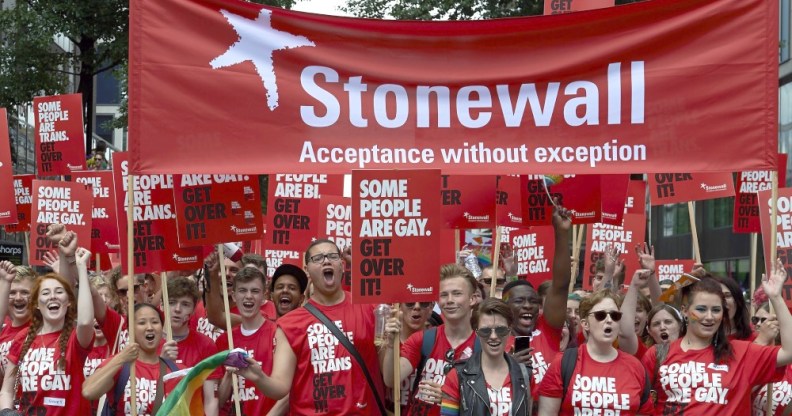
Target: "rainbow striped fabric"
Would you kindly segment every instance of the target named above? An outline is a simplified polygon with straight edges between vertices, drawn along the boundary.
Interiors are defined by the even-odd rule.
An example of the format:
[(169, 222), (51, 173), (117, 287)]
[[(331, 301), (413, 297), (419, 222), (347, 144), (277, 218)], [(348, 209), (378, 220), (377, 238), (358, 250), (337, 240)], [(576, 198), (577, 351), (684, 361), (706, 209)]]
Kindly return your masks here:
[(156, 416), (178, 416), (203, 415), (204, 413), (202, 394), (202, 386), (208, 377), (217, 367), (222, 365), (228, 356), (229, 351), (224, 351), (216, 354), (205, 359), (192, 368), (171, 393), (170, 393), (157, 412)]

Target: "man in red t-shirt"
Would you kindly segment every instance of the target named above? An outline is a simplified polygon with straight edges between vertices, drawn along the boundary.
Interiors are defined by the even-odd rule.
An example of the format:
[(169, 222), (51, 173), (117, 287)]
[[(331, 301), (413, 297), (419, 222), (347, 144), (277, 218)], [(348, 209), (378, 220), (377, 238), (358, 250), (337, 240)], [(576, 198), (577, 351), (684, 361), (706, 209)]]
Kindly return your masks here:
[(527, 280), (518, 280), (510, 282), (504, 287), (503, 298), (511, 307), (514, 314), (514, 322), (512, 326), (513, 336), (531, 336), (531, 349), (524, 352), (515, 354), (515, 358), (522, 362), (526, 362), (529, 354), (532, 361), (533, 375), (532, 395), (535, 403), (537, 398), (535, 386), (540, 383), (550, 363), (559, 351), (562, 330), (566, 317), (566, 308), (569, 282), (571, 277), (571, 267), (569, 247), (569, 231), (571, 227), (571, 213), (566, 209), (559, 206), (554, 211), (552, 220), (555, 233), (555, 252), (553, 260), (553, 277), (543, 307), (541, 298)]
[(360, 355), (375, 384), (373, 392), (359, 364), (323, 323), (305, 308), (299, 308), (280, 318), (277, 322), (275, 357), (271, 376), (267, 376), (256, 370), (253, 360), (247, 360), (254, 369), (239, 369), (238, 373), (254, 383), (267, 396), (278, 400), (289, 394), (289, 414), (360, 415), (380, 414), (376, 394), (382, 401), (383, 389), (377, 350), (374, 344), (374, 305), (352, 304), (351, 294), (342, 290), (344, 264), (340, 251), (334, 242), (322, 238), (311, 243), (305, 253), (306, 271), (313, 285), (313, 292), (308, 302), (328, 317), (352, 343)]
[[(0, 364), (5, 359), (17, 334), (28, 328), (30, 324), (31, 314), (28, 308), (28, 303), (33, 283), (37, 276), (28, 266), (14, 266), (10, 261), (0, 261), (0, 315), (5, 319), (0, 334)], [(0, 384), (4, 376), (4, 365), (0, 365)]]
[[(471, 325), (471, 316), (474, 303), (473, 296), (477, 286), (475, 278), (469, 270), (456, 264), (447, 264), (440, 269), (439, 303), (444, 319), (444, 324), (437, 327), (431, 353), (427, 356), (423, 368), (418, 376), (419, 382), (417, 391), (410, 392), (410, 401), (407, 407), (407, 416), (428, 415), (435, 416), (440, 414), (441, 391), (446, 375), (455, 362), (466, 360), (473, 354), (476, 337)], [(422, 331), (412, 335), (401, 347), (400, 368), (401, 380), (408, 378), (419, 365), (422, 357), (421, 349), (426, 331)], [(394, 356), (391, 341), (385, 343), (386, 349), (383, 355), (382, 366), (385, 383), (390, 388), (394, 382), (393, 365)], [(394, 317), (389, 320), (387, 328), (393, 338), (400, 327), (398, 318)]]

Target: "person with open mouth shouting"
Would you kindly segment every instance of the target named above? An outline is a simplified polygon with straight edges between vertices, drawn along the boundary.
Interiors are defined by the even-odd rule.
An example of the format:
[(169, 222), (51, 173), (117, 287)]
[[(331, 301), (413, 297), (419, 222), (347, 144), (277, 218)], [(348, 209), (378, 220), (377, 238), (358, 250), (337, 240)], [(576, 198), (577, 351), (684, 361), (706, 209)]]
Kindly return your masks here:
[(0, 393), (0, 409), (15, 409), (24, 414), (71, 415), (90, 413), (90, 403), (81, 396), (83, 366), (92, 346), (94, 334), (94, 307), (87, 269), (91, 254), (88, 250), (77, 248), (77, 236), (72, 232), (66, 232), (59, 244), (64, 261), (76, 266), (79, 286), (79, 297), (75, 296), (71, 282), (57, 274), (50, 273), (40, 277), (32, 287), (28, 307), (32, 314), (31, 325), (17, 335), (7, 356), (6, 373)]
[(654, 344), (669, 344), (675, 341), (681, 336), (685, 334), (685, 324), (681, 313), (673, 306), (666, 304), (659, 304), (652, 308), (648, 315), (649, 327), (649, 334)]
[[(10, 261), (1, 261), (0, 266), (0, 313), (8, 312), (8, 318), (4, 319), (2, 330), (0, 334), (0, 362), (5, 359), (17, 334), (28, 328), (31, 320), (31, 315), (28, 304), (32, 287), (37, 276), (29, 266), (14, 266)], [(4, 375), (4, 367), (0, 365), (0, 386)]]
[(476, 352), (463, 364), (454, 366), (447, 375), (442, 389), (443, 395), (441, 409), (441, 416), (476, 415), (509, 416), (530, 415), (532, 409), (530, 390), (531, 377), (525, 365), (515, 360), (512, 355), (506, 353), (507, 340), (511, 331), (513, 316), (511, 309), (505, 302), (495, 298), (490, 298), (483, 301), (473, 319), (473, 323), (482, 349)]
[(683, 337), (671, 343), (664, 357), (657, 353), (659, 345), (652, 346), (642, 359), (645, 367), (650, 373), (657, 399), (654, 414), (695, 416), (712, 415), (751, 415), (751, 387), (773, 381), (778, 375), (777, 367), (782, 367), (792, 363), (792, 317), (781, 294), (787, 277), (782, 263), (778, 259), (769, 276), (763, 276), (762, 286), (776, 312), (776, 316), (780, 333), (781, 346), (764, 346), (748, 341), (729, 339), (729, 321), (726, 297), (719, 281), (708, 276), (682, 290), (683, 311), (688, 321), (687, 331)]
[[(618, 295), (607, 289), (596, 292), (581, 302), (580, 308), (581, 326), (589, 334), (586, 343), (577, 348), (568, 349), (562, 354), (556, 356), (538, 389), (540, 416), (590, 414), (618, 414), (625, 416), (640, 414), (648, 414), (652, 409), (649, 393), (650, 388), (646, 371), (639, 360), (630, 354), (615, 348), (613, 345), (619, 336), (620, 330), (619, 324), (623, 317), (619, 309), (620, 299)], [(634, 333), (630, 327), (629, 332)]]

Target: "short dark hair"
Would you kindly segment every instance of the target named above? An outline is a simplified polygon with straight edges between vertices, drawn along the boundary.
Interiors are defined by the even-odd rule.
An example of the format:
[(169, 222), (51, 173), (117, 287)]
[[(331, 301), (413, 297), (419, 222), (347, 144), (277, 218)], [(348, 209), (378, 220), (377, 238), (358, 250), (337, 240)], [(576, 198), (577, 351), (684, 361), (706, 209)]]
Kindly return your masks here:
[(520, 286), (527, 286), (531, 288), (532, 289), (534, 289), (533, 285), (529, 282), (526, 280), (513, 280), (505, 285), (503, 289), (502, 293), (505, 294), (510, 290), (515, 287)]
[(243, 265), (252, 265), (263, 268), (266, 267), (266, 262), (264, 258), (260, 255), (255, 253), (246, 253), (242, 256), (241, 261)]
[(264, 288), (266, 288), (267, 280), (266, 275), (256, 268), (252, 267), (243, 267), (235, 276), (234, 283), (247, 283), (256, 279), (260, 279)]
[(177, 277), (169, 278), (167, 282), (168, 297), (173, 299), (186, 296), (191, 298), (196, 305), (200, 296), (197, 284), (195, 281), (186, 277), (179, 276)]
[(513, 312), (510, 306), (505, 302), (503, 300), (491, 297), (486, 299), (480, 304), (476, 313), (474, 313), (471, 323), (474, 329), (478, 328), (480, 317), (484, 315), (498, 315), (505, 318), (509, 327), (511, 327), (513, 323)]
[(320, 244), (325, 244), (325, 243), (333, 245), (336, 249), (339, 255), (340, 253), (341, 255), (341, 251), (336, 244), (336, 243), (331, 240), (327, 239), (318, 239), (314, 241), (306, 248), (304, 255), (304, 262), (307, 264), (309, 261), (309, 253), (312, 248)]

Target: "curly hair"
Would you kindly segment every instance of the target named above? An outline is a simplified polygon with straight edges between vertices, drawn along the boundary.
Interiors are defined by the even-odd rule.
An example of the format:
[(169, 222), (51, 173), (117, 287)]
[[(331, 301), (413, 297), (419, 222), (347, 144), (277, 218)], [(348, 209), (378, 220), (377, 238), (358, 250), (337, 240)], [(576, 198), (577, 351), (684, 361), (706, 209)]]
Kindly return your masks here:
[(38, 308), (38, 304), (42, 283), (47, 280), (56, 280), (64, 289), (68, 297), (70, 303), (65, 316), (62, 329), (58, 339), (60, 354), (57, 365), (59, 369), (64, 370), (66, 366), (66, 355), (67, 343), (75, 325), (77, 314), (77, 306), (76, 297), (72, 287), (64, 278), (57, 274), (53, 273), (48, 273), (36, 280), (32, 289), (28, 304), (28, 308), (31, 312), (32, 316), (30, 325), (28, 329), (27, 335), (20, 351), (19, 360), (21, 363), (43, 324), (43, 318), (41, 312)]

